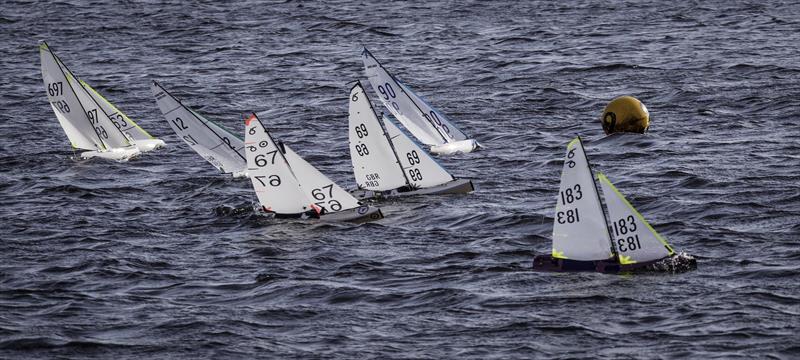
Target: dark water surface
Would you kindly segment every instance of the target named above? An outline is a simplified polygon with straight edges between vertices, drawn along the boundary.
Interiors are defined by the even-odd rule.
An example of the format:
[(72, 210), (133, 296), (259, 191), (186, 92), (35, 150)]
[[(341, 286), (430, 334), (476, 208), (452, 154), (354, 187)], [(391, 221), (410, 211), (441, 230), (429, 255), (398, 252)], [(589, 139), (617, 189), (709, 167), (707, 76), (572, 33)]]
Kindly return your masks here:
[[(0, 254), (0, 358), (447, 358), (605, 357), (610, 358), (799, 358), (800, 189), (798, 185), (800, 118), (800, 5), (789, 2), (577, 2), (387, 3), (258, 3), (253, 1), (156, 4), (148, 2), (3, 2), (0, 11), (0, 135), (2, 247)], [(353, 186), (346, 134), (348, 81), (365, 78), (358, 53), (364, 43), (385, 65), (489, 149), (441, 160), (457, 176), (474, 178), (479, 190), (473, 195), (406, 199), (382, 204), (386, 220), (361, 226), (279, 221), (260, 218), (250, 210), (255, 198), (248, 182), (219, 175), (175, 136), (156, 107), (148, 82), (153, 78), (205, 115), (241, 133), (240, 113), (255, 109), (276, 134), (341, 185)], [(547, 252), (564, 147), (575, 134), (583, 135), (594, 167), (606, 173), (674, 247), (699, 256), (699, 270), (683, 275), (612, 276), (597, 274), (542, 274), (529, 271), (533, 253)], [(76, 161), (45, 97), (36, 40), (46, 39), (65, 64), (170, 147), (127, 163)], [(641, 98), (654, 116), (648, 136), (603, 136), (598, 117), (606, 101), (626, 93)]]

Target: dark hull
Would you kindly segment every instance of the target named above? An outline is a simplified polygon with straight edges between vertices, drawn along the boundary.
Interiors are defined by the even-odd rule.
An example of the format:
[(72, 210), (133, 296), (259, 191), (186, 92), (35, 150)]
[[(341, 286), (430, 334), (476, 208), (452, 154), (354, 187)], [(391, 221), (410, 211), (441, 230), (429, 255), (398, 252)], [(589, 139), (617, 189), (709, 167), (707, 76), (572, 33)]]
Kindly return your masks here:
[(466, 194), (475, 191), (473, 183), (467, 179), (457, 179), (447, 183), (428, 188), (423, 188), (414, 190), (402, 188), (384, 191), (376, 191), (360, 189), (350, 191), (353, 196), (360, 200), (369, 199), (380, 199), (405, 196), (426, 195), (461, 194)]
[(583, 261), (555, 258), (549, 255), (538, 255), (533, 258), (533, 271), (550, 272), (594, 272), (614, 274), (623, 273), (657, 272), (676, 273), (688, 271), (696, 269), (696, 258), (682, 253), (676, 255), (670, 256), (654, 261), (632, 264), (621, 265), (613, 259), (589, 261)]

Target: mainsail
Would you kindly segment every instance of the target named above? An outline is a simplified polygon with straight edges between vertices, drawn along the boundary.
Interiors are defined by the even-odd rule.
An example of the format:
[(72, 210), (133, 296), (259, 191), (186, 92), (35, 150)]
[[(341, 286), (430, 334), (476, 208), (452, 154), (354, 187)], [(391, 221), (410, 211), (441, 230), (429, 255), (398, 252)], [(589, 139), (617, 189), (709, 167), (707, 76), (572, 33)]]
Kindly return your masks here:
[(576, 138), (568, 144), (562, 172), (554, 219), (552, 256), (556, 258), (578, 260), (606, 260), (613, 257), (609, 234), (605, 221), (605, 217), (585, 152), (580, 138)]
[(360, 83), (358, 83), (350, 90), (349, 115), (349, 138), (350, 152), (355, 178), (359, 188), (377, 191), (391, 190), (407, 185), (402, 167), (375, 112), (369, 99)]
[(311, 201), (307, 198), (278, 143), (274, 141), (269, 133), (254, 114), (246, 122), (245, 138), (247, 165), (247, 173), (250, 178), (257, 197), (259, 201), (265, 210), (281, 214), (299, 214), (312, 210)]
[(170, 126), (181, 139), (200, 155), (223, 173), (231, 173), (235, 175), (242, 175), (247, 166), (244, 151), (244, 143), (240, 138), (213, 122), (201, 116), (185, 105), (179, 100), (164, 89), (161, 85), (154, 81), (152, 85), (152, 91), (159, 107)]
[(619, 256), (620, 263), (624, 265), (657, 260), (674, 254), (673, 250), (663, 237), (659, 234), (655, 230), (602, 173), (598, 173), (597, 177), (601, 185), (611, 225), (610, 229), (614, 236), (613, 243)]
[(48, 99), (61, 125), (74, 148), (103, 151), (111, 146), (101, 139), (102, 130), (96, 127), (92, 120), (90, 120), (80, 101), (76, 90), (81, 88), (75, 79), (56, 57), (45, 42), (41, 42), (39, 46), (43, 79), (48, 95)]

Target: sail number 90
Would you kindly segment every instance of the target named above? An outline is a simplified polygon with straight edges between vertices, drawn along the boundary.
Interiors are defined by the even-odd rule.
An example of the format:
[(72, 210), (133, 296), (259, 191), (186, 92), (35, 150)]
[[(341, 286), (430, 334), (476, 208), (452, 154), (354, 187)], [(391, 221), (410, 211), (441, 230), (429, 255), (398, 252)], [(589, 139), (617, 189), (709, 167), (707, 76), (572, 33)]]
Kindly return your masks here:
[(556, 213), (558, 223), (561, 224), (571, 223), (575, 223), (580, 221), (578, 209), (576, 207), (575, 209), (571, 209), (564, 211), (560, 211)]

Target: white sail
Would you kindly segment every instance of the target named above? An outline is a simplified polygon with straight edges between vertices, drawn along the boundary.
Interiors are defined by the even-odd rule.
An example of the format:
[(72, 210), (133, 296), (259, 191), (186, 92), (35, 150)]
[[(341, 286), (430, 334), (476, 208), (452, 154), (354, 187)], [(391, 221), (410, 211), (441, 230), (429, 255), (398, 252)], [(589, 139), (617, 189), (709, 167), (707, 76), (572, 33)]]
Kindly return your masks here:
[(312, 210), (312, 203), (302, 190), (286, 159), (276, 143), (254, 114), (246, 122), (245, 138), (247, 165), (247, 173), (250, 178), (257, 197), (264, 209), (280, 214), (297, 214)]
[(598, 173), (597, 177), (601, 185), (611, 224), (610, 229), (614, 236), (614, 242), (621, 264), (630, 264), (658, 260), (674, 254), (673, 250), (667, 242), (652, 227), (643, 217), (625, 198), (614, 186), (605, 175)]
[(355, 178), (359, 188), (377, 191), (391, 190), (407, 185), (401, 166), (398, 162), (398, 158), (394, 152), (386, 134), (377, 117), (368, 96), (359, 81), (350, 91), (349, 112), (349, 142), (351, 159)]
[(359, 202), (350, 193), (343, 189), (303, 159), (288, 147), (284, 145), (286, 160), (300, 184), (300, 188), (307, 198), (311, 199), (318, 212), (322, 214), (341, 211), (355, 208), (360, 206)]
[(131, 137), (134, 141), (143, 140), (154, 140), (156, 139), (139, 126), (125, 114), (88, 84), (84, 80), (79, 80), (81, 85), (85, 88), (92, 97), (101, 107), (103, 111), (107, 114), (114, 125), (127, 136)]
[(180, 138), (199, 154), (222, 172), (226, 173), (241, 174), (247, 166), (244, 153), (244, 144), (242, 140), (228, 131), (203, 117), (184, 105), (156, 82), (152, 83), (152, 90), (158, 105), (170, 126)]
[(53, 108), (61, 125), (74, 148), (90, 150), (106, 150), (106, 145), (101, 139), (82, 106), (75, 92), (75, 87), (80, 85), (74, 82), (74, 78), (67, 76), (67, 71), (61, 67), (59, 62), (45, 42), (39, 45), (43, 80), (49, 102)]
[(417, 188), (427, 188), (443, 184), (454, 180), (453, 176), (450, 174), (429, 155), (416, 144), (395, 125), (384, 116), (383, 121), (387, 132), (394, 146), (397, 156), (400, 160), (406, 178), (412, 187)]
[(575, 138), (568, 145), (562, 172), (559, 192), (554, 219), (552, 256), (556, 258), (579, 260), (605, 260), (613, 257), (610, 239), (599, 197), (580, 138)]
[(116, 127), (108, 115), (89, 93), (66, 67), (64, 67), (65, 72), (72, 85), (74, 86), (77, 97), (80, 102), (90, 121), (93, 125), (97, 133), (106, 145), (111, 148), (122, 148), (131, 146), (132, 142)]
[(446, 119), (442, 113), (434, 109), (387, 71), (365, 47), (362, 53), (362, 58), (368, 78), (383, 103), (402, 124), (418, 139), (426, 145), (440, 145), (455, 141), (466, 140), (467, 136)]

